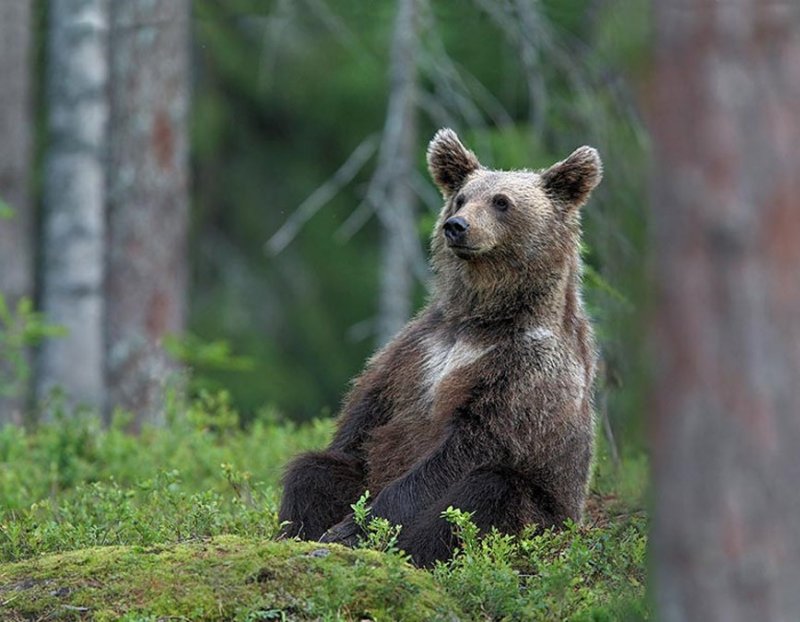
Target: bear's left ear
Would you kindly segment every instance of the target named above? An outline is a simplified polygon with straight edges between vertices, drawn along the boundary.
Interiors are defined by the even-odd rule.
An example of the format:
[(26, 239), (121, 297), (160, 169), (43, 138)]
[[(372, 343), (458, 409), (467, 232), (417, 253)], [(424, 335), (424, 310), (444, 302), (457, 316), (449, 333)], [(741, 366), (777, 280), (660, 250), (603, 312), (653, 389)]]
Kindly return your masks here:
[(481, 167), (476, 155), (463, 145), (454, 131), (448, 128), (443, 128), (438, 131), (429, 144), (427, 152), (427, 160), (429, 173), (446, 199), (456, 192), (463, 184), (469, 174)]
[(592, 147), (582, 146), (577, 149), (566, 159), (553, 165), (541, 174), (542, 186), (546, 193), (553, 199), (575, 207), (585, 204), (594, 188), (600, 183), (603, 173), (602, 163), (598, 151)]

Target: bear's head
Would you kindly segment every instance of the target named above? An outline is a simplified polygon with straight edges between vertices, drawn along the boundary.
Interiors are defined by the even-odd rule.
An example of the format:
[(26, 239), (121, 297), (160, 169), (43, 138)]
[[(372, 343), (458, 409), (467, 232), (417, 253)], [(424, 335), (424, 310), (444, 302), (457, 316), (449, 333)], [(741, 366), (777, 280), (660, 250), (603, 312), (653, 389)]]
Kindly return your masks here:
[(542, 171), (499, 171), (486, 169), (451, 129), (441, 129), (432, 139), (427, 154), (429, 172), (446, 200), (433, 233), (432, 251), (438, 291), (444, 289), (457, 296), (462, 289), (467, 295), (462, 302), (469, 305), (469, 297), (481, 299), (501, 296), (519, 298), (547, 291), (563, 280), (570, 269), (577, 269), (580, 238), (580, 209), (602, 178), (602, 164), (597, 151), (590, 147), (580, 147), (564, 160)]

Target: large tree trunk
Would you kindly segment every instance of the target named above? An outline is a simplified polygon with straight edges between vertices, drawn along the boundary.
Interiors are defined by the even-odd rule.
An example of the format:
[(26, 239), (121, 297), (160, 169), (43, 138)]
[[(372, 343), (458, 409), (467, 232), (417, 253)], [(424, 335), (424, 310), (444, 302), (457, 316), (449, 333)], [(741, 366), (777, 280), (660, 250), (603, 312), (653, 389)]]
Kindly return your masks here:
[(418, 260), (419, 248), (415, 210), (415, 196), (412, 185), (416, 151), (416, 88), (419, 17), (418, 0), (399, 0), (391, 52), (389, 104), (380, 152), (377, 175), (381, 176), (380, 184), (385, 188), (385, 193), (379, 197), (377, 207), (383, 230), (380, 300), (378, 319), (378, 343), (387, 343), (410, 317), (412, 310), (415, 264)]
[(44, 206), (42, 249), (42, 307), (49, 320), (68, 328), (68, 337), (45, 341), (40, 352), (37, 392), (41, 398), (55, 385), (62, 386), (72, 401), (100, 407), (103, 399), (103, 299), (102, 295), (105, 222), (104, 156), (108, 109), (106, 97), (108, 37), (107, 4), (104, 0), (55, 0), (50, 3), (47, 82), (49, 145), (45, 165)]
[[(32, 226), (33, 222), (29, 188), (31, 164), (31, 131), (33, 119), (31, 113), (31, 18), (32, 0), (18, 0), (14, 2), (0, 2), (0, 74), (2, 81), (0, 90), (0, 199), (13, 210), (13, 217), (0, 215), (0, 291), (9, 307), (14, 308), (22, 297), (33, 297)], [(0, 425), (9, 422), (21, 423), (26, 390), (25, 386), (17, 387), (15, 394), (7, 398), (0, 397)], [(1, 368), (4, 362), (0, 360), (0, 383), (10, 371)]]
[(108, 408), (122, 407), (137, 414), (137, 422), (157, 422), (162, 418), (165, 386), (174, 375), (162, 346), (163, 336), (183, 331), (186, 305), (186, 258), (188, 165), (187, 118), (189, 99), (189, 30), (190, 8), (188, 0), (112, 0), (111, 99), (107, 292), (107, 354)]
[(800, 6), (795, 2), (699, 0), (695, 2), (654, 2), (657, 43), (653, 126), (655, 146), (654, 189), (654, 228), (657, 284), (655, 412), (651, 423), (656, 498), (653, 537), (656, 588), (660, 619), (667, 620), (797, 620), (800, 612), (800, 284)]

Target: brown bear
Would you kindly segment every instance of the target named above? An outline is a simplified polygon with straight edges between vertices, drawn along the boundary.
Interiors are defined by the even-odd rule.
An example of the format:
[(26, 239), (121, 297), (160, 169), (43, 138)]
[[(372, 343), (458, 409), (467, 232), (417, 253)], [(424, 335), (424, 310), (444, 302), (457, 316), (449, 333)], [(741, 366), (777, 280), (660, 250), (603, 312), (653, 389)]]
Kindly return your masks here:
[(351, 506), (366, 489), (372, 494), (371, 513), (402, 526), (398, 544), (420, 566), (450, 557), (455, 542), (450, 525), (441, 516), (449, 505), (472, 513), (477, 527), (515, 533), (531, 522), (543, 528), (581, 519), (593, 453), (592, 388), (596, 361), (592, 330), (581, 301), (580, 209), (602, 177), (602, 166), (596, 149), (583, 147), (544, 171), (500, 171), (485, 169), (451, 129), (441, 129), (430, 142), (427, 155), (429, 170), (445, 201), (431, 240), (435, 290), (428, 305), (386, 346), (371, 358), (346, 398), (334, 437), (327, 450), (300, 455), (286, 470), (280, 515), (285, 535), (353, 545), (359, 530), (351, 516)]

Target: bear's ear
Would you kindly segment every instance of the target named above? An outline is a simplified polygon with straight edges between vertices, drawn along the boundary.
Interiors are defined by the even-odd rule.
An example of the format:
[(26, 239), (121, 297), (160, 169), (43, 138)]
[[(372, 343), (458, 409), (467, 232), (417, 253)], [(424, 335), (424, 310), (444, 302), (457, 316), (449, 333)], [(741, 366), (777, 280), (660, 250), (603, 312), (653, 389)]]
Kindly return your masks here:
[(602, 163), (598, 151), (592, 147), (582, 146), (577, 149), (566, 159), (553, 165), (541, 174), (542, 186), (545, 191), (552, 199), (577, 207), (585, 204), (594, 188), (600, 183), (603, 173)]
[(477, 158), (473, 152), (465, 148), (454, 131), (448, 128), (443, 128), (438, 131), (429, 144), (427, 152), (427, 158), (428, 168), (432, 178), (446, 199), (461, 187), (467, 176), (481, 166)]

